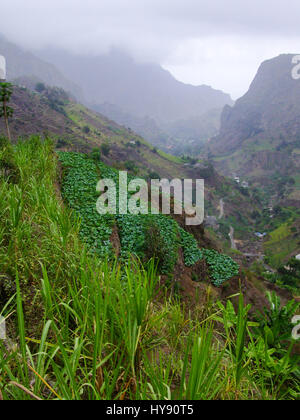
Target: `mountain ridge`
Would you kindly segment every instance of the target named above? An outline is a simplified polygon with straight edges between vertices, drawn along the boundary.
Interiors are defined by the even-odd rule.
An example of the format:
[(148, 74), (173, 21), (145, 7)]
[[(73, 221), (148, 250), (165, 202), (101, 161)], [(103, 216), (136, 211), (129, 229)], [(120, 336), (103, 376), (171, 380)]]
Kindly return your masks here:
[[(103, 162), (118, 169), (127, 170), (147, 179), (154, 178), (204, 179), (206, 187), (206, 215), (213, 215), (218, 213), (217, 209), (220, 199), (226, 195), (226, 213), (228, 217), (235, 218), (240, 225), (248, 229), (253, 223), (251, 216), (253, 210), (250, 204), (250, 198), (241, 192), (233, 182), (219, 175), (208, 161), (187, 161), (165, 153), (151, 145), (141, 137), (131, 130), (112, 121), (100, 114), (87, 108), (69, 97), (62, 89), (47, 87), (41, 93), (21, 87), (15, 86), (11, 102), (14, 112), (14, 117), (10, 121), (10, 128), (13, 140), (16, 141), (18, 137), (26, 138), (31, 135), (52, 136), (56, 141), (57, 150), (68, 151), (75, 151), (87, 153), (100, 150)], [(0, 120), (0, 132), (5, 133), (4, 120)], [(224, 236), (227, 242), (227, 236), (225, 232)]]
[[(91, 104), (101, 104), (106, 102), (121, 107), (125, 111), (141, 117), (147, 116), (155, 118), (158, 122), (161, 119), (171, 121), (188, 116), (196, 116), (213, 108), (221, 107), (227, 103), (233, 103), (229, 95), (206, 85), (195, 86), (177, 81), (171, 73), (155, 63), (138, 63), (131, 57), (119, 50), (115, 49), (107, 54), (91, 57), (70, 54), (65, 51), (53, 50), (48, 50), (40, 53), (41, 57), (46, 57), (75, 82), (83, 87), (87, 101)], [(180, 103), (180, 99), (186, 99), (189, 108), (184, 110), (185, 104)]]
[(81, 90), (77, 85), (65, 77), (54, 65), (39, 58), (31, 52), (21, 48), (8, 40), (4, 35), (0, 34), (0, 54), (6, 57), (7, 73), (8, 81), (24, 77), (32, 77), (51, 86), (56, 86), (62, 88), (73, 95), (78, 99), (82, 99), (83, 97)]
[[(195, 86), (178, 81), (171, 73), (157, 64), (149, 63), (139, 63), (123, 52), (115, 49), (105, 55), (90, 57), (73, 55), (61, 50), (49, 50), (39, 52), (40, 56), (52, 62), (65, 74), (76, 83), (82, 87), (86, 99), (85, 104), (91, 108), (102, 111), (106, 108), (110, 112), (107, 116), (122, 124), (126, 123), (131, 128), (135, 130), (138, 128), (141, 135), (164, 150), (171, 150), (178, 149), (179, 143), (185, 153), (185, 141), (190, 141), (189, 122), (193, 119), (200, 118), (211, 111), (217, 109), (222, 109), (224, 105), (234, 103), (229, 95), (206, 85)], [(194, 141), (200, 144), (215, 134), (219, 127), (219, 119), (211, 118), (206, 126), (204, 122), (198, 127)], [(149, 120), (155, 133), (153, 136), (149, 131)], [(181, 136), (176, 136), (177, 129), (181, 131)], [(107, 107), (114, 107), (113, 111)]]
[(265, 61), (260, 67), (247, 93), (237, 101), (234, 107), (226, 106), (222, 112), (220, 133), (207, 144), (206, 152), (210, 154), (219, 170), (224, 174), (229, 175), (233, 173), (244, 176), (258, 184), (262, 182), (267, 184), (274, 183), (274, 177), (277, 173), (281, 178), (286, 180), (290, 179), (295, 185), (294, 191), (290, 196), (286, 196), (291, 202), (300, 200), (298, 180), (296, 176), (300, 168), (300, 83), (292, 78), (292, 70), (294, 65), (292, 62), (293, 54), (283, 54), (273, 59)]

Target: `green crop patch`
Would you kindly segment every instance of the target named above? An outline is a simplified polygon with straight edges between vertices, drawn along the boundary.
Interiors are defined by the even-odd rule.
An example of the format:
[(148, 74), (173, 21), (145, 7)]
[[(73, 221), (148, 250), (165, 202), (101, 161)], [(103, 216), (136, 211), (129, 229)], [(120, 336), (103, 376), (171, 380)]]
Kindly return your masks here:
[(99, 257), (104, 258), (112, 253), (112, 247), (110, 239), (115, 221), (114, 216), (110, 215), (100, 215), (96, 209), (96, 203), (98, 196), (96, 190), (96, 186), (99, 179), (99, 175), (97, 167), (95, 163), (82, 154), (63, 152), (58, 152), (59, 158), (66, 171), (63, 181), (62, 190), (63, 197), (67, 202), (69, 206), (81, 220), (80, 235), (89, 246), (91, 250), (95, 252)]
[[(183, 249), (185, 266), (191, 267), (204, 258), (209, 266), (212, 283), (216, 286), (221, 286), (225, 281), (238, 274), (238, 265), (229, 257), (220, 254), (213, 250), (199, 249), (198, 244), (194, 236), (182, 229), (171, 216), (161, 214), (155, 215), (150, 214), (146, 215), (119, 214), (118, 208), (119, 198), (119, 171), (100, 162), (96, 162), (87, 155), (68, 152), (58, 152), (59, 157), (64, 169), (64, 175), (62, 188), (63, 196), (70, 208), (74, 210), (75, 215), (81, 219), (80, 235), (92, 251), (101, 258), (113, 256), (113, 248), (110, 240), (114, 226), (117, 226), (121, 245), (121, 259), (125, 261), (133, 254), (144, 262), (154, 257), (157, 261), (160, 273), (169, 275), (173, 272), (179, 256), (179, 247)], [(101, 179), (111, 179), (115, 182), (117, 195), (117, 215), (101, 215), (97, 212), (96, 205), (99, 195), (96, 191), (97, 182)], [(133, 180), (134, 176), (128, 175), (128, 183)], [(129, 200), (133, 193), (128, 193)]]
[(210, 275), (214, 286), (219, 287), (225, 282), (238, 275), (239, 273), (239, 266), (231, 257), (221, 254), (214, 250), (204, 249), (203, 254), (205, 259), (210, 268)]
[(229, 280), (234, 276), (238, 275), (239, 271), (239, 266), (233, 259), (228, 256), (221, 254), (214, 250), (204, 249), (199, 249), (196, 239), (190, 234), (180, 227), (181, 243), (184, 253), (185, 265), (191, 267), (204, 258), (209, 267), (210, 271), (210, 275), (212, 282), (214, 286), (219, 287), (225, 282)]

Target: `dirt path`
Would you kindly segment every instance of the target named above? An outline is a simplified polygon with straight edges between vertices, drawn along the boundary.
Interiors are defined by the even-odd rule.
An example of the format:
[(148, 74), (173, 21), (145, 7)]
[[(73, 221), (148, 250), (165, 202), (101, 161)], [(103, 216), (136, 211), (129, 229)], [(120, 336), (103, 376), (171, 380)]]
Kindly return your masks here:
[[(234, 239), (234, 229), (231, 225), (230, 227), (230, 231), (229, 235), (231, 243), (231, 248), (235, 250), (237, 250), (237, 246)], [(218, 219), (220, 220), (221, 219), (224, 217), (224, 199), (222, 198), (219, 203), (219, 209), (220, 211)]]
[(231, 243), (231, 247), (232, 249), (237, 250), (237, 248), (234, 238), (234, 229), (231, 225), (230, 227), (230, 231), (229, 235)]
[(224, 216), (224, 199), (220, 199), (220, 203), (219, 206), (220, 210), (219, 219), (222, 219)]
[[(230, 231), (229, 235), (231, 243), (231, 248), (235, 250), (237, 250), (237, 246), (234, 239), (234, 229), (231, 225), (230, 227)], [(219, 220), (223, 218), (224, 216), (224, 198), (220, 199), (219, 210), (220, 208)]]
[[(256, 258), (258, 262), (259, 261), (262, 262), (266, 270), (272, 273), (273, 273), (277, 272), (271, 267), (264, 262), (264, 255), (261, 249), (257, 251), (259, 252), (255, 253), (248, 252), (243, 252), (243, 255), (247, 258)], [(237, 245), (234, 238), (234, 229), (231, 225), (230, 228), (230, 233), (228, 234), (230, 238), (231, 244), (231, 249), (236, 250), (238, 250)], [(218, 218), (219, 220), (223, 218), (224, 216), (224, 199), (220, 199), (219, 210), (220, 208), (220, 213)]]

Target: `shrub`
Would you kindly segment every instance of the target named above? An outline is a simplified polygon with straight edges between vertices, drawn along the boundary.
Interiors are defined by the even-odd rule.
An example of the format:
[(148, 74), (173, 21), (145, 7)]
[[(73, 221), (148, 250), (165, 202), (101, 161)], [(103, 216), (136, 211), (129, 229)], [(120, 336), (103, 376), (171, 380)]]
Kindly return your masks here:
[(84, 126), (82, 130), (85, 134), (89, 134), (90, 132), (90, 128), (88, 126)]
[(280, 281), (285, 285), (289, 286), (293, 288), (300, 288), (300, 261), (299, 261), (294, 258), (293, 258), (288, 261), (288, 263), (278, 269), (278, 273), (280, 278)]
[(239, 274), (239, 266), (231, 257), (221, 254), (214, 250), (204, 249), (203, 252), (206, 261), (210, 268), (210, 275), (212, 279), (213, 286), (219, 287), (226, 281)]
[(166, 252), (165, 245), (160, 233), (159, 227), (155, 224), (153, 219), (148, 221), (146, 225), (145, 232), (146, 239), (145, 248), (145, 255), (147, 261), (153, 257), (157, 261), (158, 267), (162, 267)]
[(35, 90), (40, 93), (44, 92), (46, 89), (46, 88), (45, 84), (40, 82), (41, 83), (37, 83), (35, 87)]
[(129, 171), (131, 171), (135, 173), (137, 172), (137, 167), (134, 161), (129, 160), (127, 161), (126, 161), (124, 165), (125, 165), (125, 168)]
[(110, 240), (114, 223), (114, 217), (111, 215), (101, 215), (97, 212), (95, 204), (97, 200), (96, 186), (99, 179), (98, 169), (96, 164), (85, 155), (75, 153), (59, 152), (59, 158), (65, 169), (65, 175), (63, 181), (63, 196), (70, 208), (74, 209), (76, 216), (81, 219), (80, 232), (80, 236), (87, 244), (92, 252), (98, 256), (103, 258), (112, 255), (112, 247)]
[(150, 171), (149, 174), (149, 178), (152, 179), (160, 179), (160, 175), (156, 172), (154, 171)]
[(104, 156), (108, 156), (110, 152), (111, 148), (109, 144), (106, 143), (101, 145), (101, 150)]
[(13, 183), (18, 183), (20, 174), (18, 166), (16, 164), (14, 156), (13, 149), (9, 142), (6, 138), (0, 137), (0, 176), (2, 176), (10, 182)]
[(275, 292), (267, 292), (267, 297), (269, 304), (269, 308), (264, 307), (262, 311), (257, 313), (256, 317), (258, 322), (258, 326), (254, 328), (254, 332), (257, 337), (266, 337), (267, 343), (280, 352), (281, 349), (286, 345), (285, 342), (291, 340), (292, 323), (292, 319), (299, 309), (300, 303), (294, 300), (290, 300), (286, 305), (282, 305), (280, 298)]
[(193, 266), (194, 265), (200, 260), (204, 257), (198, 246), (196, 239), (190, 234), (180, 227), (179, 230), (181, 241), (181, 245), (183, 249), (184, 255), (185, 265), (189, 267)]
[(71, 146), (72, 144), (72, 143), (69, 139), (65, 138), (59, 138), (56, 143), (56, 148), (59, 148), (57, 149), (67, 146)]
[(94, 148), (90, 154), (90, 158), (96, 162), (99, 162), (101, 159), (101, 153), (100, 149), (96, 148)]
[(167, 274), (172, 273), (177, 262), (180, 243), (179, 236), (179, 231), (177, 223), (170, 217), (163, 215), (151, 215), (146, 219), (145, 238), (146, 238), (145, 243), (146, 252), (149, 260), (153, 256), (158, 262), (159, 273)]

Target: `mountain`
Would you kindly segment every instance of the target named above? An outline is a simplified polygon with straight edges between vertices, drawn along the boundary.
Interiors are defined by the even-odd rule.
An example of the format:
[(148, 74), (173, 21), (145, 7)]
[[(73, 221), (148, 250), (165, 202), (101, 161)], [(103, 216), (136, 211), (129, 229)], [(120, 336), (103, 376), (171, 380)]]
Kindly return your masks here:
[(4, 36), (0, 34), (0, 55), (3, 55), (6, 59), (8, 80), (12, 81), (12, 80), (26, 77), (37, 82), (43, 82), (50, 86), (55, 86), (60, 87), (69, 92), (79, 99), (82, 99), (82, 93), (79, 87), (74, 83), (69, 80), (53, 65), (39, 58), (30, 52), (26, 51), (7, 40)]
[[(33, 134), (53, 137), (56, 141), (57, 150), (69, 151), (90, 152), (101, 149), (102, 159), (105, 163), (119, 169), (128, 170), (142, 177), (149, 178), (157, 178), (204, 179), (206, 199), (205, 214), (213, 217), (216, 226), (219, 215), (220, 200), (226, 196), (225, 215), (221, 222), (222, 227), (218, 233), (218, 240), (228, 242), (229, 225), (234, 219), (236, 237), (251, 235), (251, 227), (253, 223), (252, 214), (256, 207), (252, 202), (251, 197), (237, 187), (234, 182), (219, 175), (208, 161), (184, 160), (168, 154), (154, 147), (130, 129), (119, 125), (100, 114), (91, 110), (74, 100), (60, 88), (45, 87), (42, 92), (32, 91), (23, 87), (14, 86), (11, 105), (14, 110), (14, 116), (10, 121), (10, 130), (14, 141), (19, 137), (26, 138)], [(5, 132), (4, 120), (0, 119), (0, 135)]]
[[(115, 162), (122, 166), (127, 160), (135, 161), (137, 168), (141, 168), (142, 174), (147, 174), (147, 171), (158, 172), (163, 176), (172, 177), (184, 177), (183, 164), (180, 159), (165, 154), (155, 149), (143, 139), (131, 130), (121, 126), (100, 114), (90, 110), (73, 99), (64, 91), (59, 88), (46, 87), (42, 92), (32, 91), (23, 87), (14, 86), (11, 105), (14, 110), (14, 116), (10, 122), (10, 128), (13, 138), (26, 137), (33, 134), (53, 136), (58, 142), (57, 147), (69, 150), (75, 150), (83, 152), (87, 152), (104, 145), (109, 145), (108, 157), (102, 156), (107, 163)], [(0, 119), (0, 134), (5, 132), (4, 120)]]
[[(119, 125), (113, 121), (77, 102), (63, 90), (59, 88), (47, 87), (41, 92), (33, 91), (21, 86), (14, 86), (11, 105), (14, 110), (14, 116), (10, 121), (10, 130), (14, 141), (19, 137), (27, 137), (32, 134), (45, 135), (50, 135), (56, 139), (58, 148), (83, 152), (89, 152), (104, 145), (109, 145), (109, 153), (103, 155), (104, 161), (109, 164), (113, 164), (125, 167), (127, 161), (135, 162), (135, 169), (139, 171), (140, 175), (145, 176), (150, 172), (159, 174), (163, 177), (176, 177), (183, 178), (189, 174), (191, 169), (180, 159), (162, 152), (149, 144), (141, 137), (131, 130)], [(0, 119), (0, 135), (5, 133), (4, 119)]]
[(200, 116), (179, 120), (173, 122), (157, 123), (154, 118), (146, 117), (137, 117), (123, 111), (117, 106), (106, 103), (101, 105), (94, 105), (93, 109), (105, 115), (118, 123), (130, 128), (140, 135), (148, 140), (151, 144), (177, 156), (181, 156), (186, 154), (192, 156), (197, 155), (209, 138), (217, 134), (219, 132), (222, 109), (214, 109)]
[[(71, 80), (82, 87), (87, 103), (98, 110), (104, 107), (113, 111), (115, 120), (120, 123), (124, 123), (124, 113), (128, 125), (135, 129), (138, 124), (141, 132), (148, 140), (153, 140), (147, 135), (149, 120), (154, 122), (163, 137), (163, 141), (158, 141), (159, 145), (165, 148), (172, 147), (179, 141), (183, 143), (191, 138), (187, 124), (179, 137), (172, 135), (174, 126), (177, 122), (182, 127), (182, 121), (199, 118), (212, 110), (221, 109), (227, 104), (232, 105), (233, 103), (229, 95), (205, 85), (199, 86), (188, 85), (176, 80), (170, 73), (157, 64), (149, 63), (139, 63), (123, 52), (113, 49), (108, 54), (94, 57), (73, 55), (65, 51), (51, 50), (40, 52), (41, 56), (53, 63)], [(207, 139), (207, 129), (205, 126), (197, 135), (195, 141)], [(213, 131), (209, 129), (209, 136), (215, 135), (215, 125)]]
[(175, 143), (175, 139), (168, 134), (160, 128), (154, 119), (147, 116), (143, 117), (134, 116), (124, 111), (120, 107), (107, 103), (99, 105), (93, 105), (92, 108), (96, 111), (106, 116), (112, 120), (117, 122), (122, 125), (128, 127), (146, 139), (154, 146), (159, 147), (163, 150), (167, 150), (173, 147), (169, 147)]
[(300, 81), (292, 78), (292, 70), (295, 65), (292, 61), (294, 55), (286, 54), (264, 62), (260, 67), (256, 76), (245, 96), (238, 100), (233, 107), (226, 106), (222, 112), (220, 133), (208, 143), (206, 152), (211, 156), (222, 173), (229, 175), (233, 173), (251, 180), (256, 186), (261, 187), (270, 195), (274, 194), (286, 201), (285, 205), (300, 203)]
[(172, 138), (177, 140), (169, 149), (173, 154), (178, 155), (187, 154), (191, 156), (197, 155), (207, 141), (214, 136), (218, 134), (220, 127), (222, 108), (212, 109), (200, 116), (196, 116), (185, 119), (181, 119), (171, 123), (163, 125), (164, 130), (168, 132)]
[[(253, 237), (253, 219), (257, 213), (256, 198), (251, 188), (244, 188), (218, 174), (210, 161), (193, 159), (188, 156), (177, 158), (155, 148), (131, 130), (114, 122), (81, 104), (61, 88), (38, 83), (41, 79), (36, 74), (17, 77), (20, 86), (14, 85), (10, 104), (15, 114), (9, 113), (12, 143), (2, 135), (6, 126), (0, 118), (0, 400), (197, 400), (296, 399), (299, 395), (299, 360), (298, 326), (300, 263), (294, 258), (294, 247), (299, 244), (300, 223), (288, 224), (273, 232), (265, 246), (268, 262), (264, 261), (262, 252), (241, 253), (240, 243), (249, 235)], [(125, 168), (132, 177), (156, 178), (160, 177), (205, 178), (206, 212), (215, 227), (185, 226), (185, 215), (150, 214), (101, 214), (100, 209), (106, 201), (98, 180), (112, 180), (122, 207), (136, 199), (141, 207), (144, 200), (150, 209), (150, 196), (141, 198), (121, 194), (120, 173)], [(231, 245), (227, 256), (219, 251), (222, 234)], [(126, 414), (122, 406), (108, 404), (107, 413)], [(264, 271), (278, 260), (278, 273)], [(108, 202), (121, 209), (109, 194)], [(293, 258), (282, 266), (282, 256)], [(138, 417), (139, 408), (129, 412)], [(252, 257), (257, 260), (249, 269)]]

